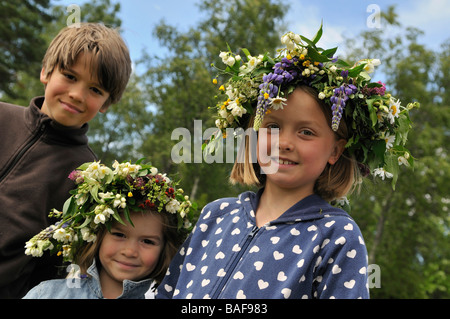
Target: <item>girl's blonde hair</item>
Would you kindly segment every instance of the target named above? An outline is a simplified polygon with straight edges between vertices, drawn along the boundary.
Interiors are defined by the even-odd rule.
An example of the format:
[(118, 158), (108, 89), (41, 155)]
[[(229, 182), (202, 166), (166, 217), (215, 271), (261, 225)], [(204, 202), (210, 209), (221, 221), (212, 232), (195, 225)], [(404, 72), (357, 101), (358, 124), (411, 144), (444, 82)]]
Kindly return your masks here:
[[(359, 169), (356, 160), (352, 157), (348, 156), (345, 151), (333, 166), (328, 163), (314, 185), (314, 193), (328, 201), (332, 201), (338, 198), (345, 196), (352, 191), (355, 184), (360, 178)], [(230, 180), (233, 185), (237, 183), (250, 186), (262, 187), (265, 185), (266, 175), (261, 173), (261, 169), (256, 159), (252, 158), (252, 147), (256, 147), (257, 141), (252, 141), (252, 134), (245, 136), (245, 157), (244, 162), (240, 161), (236, 161), (234, 165), (230, 176)], [(318, 98), (318, 94), (316, 90), (308, 86), (304, 85), (297, 87), (314, 98), (314, 99), (320, 107), (330, 127), (331, 127), (332, 115), (331, 108)], [(344, 120), (342, 120), (337, 131), (334, 132), (337, 140), (342, 139), (348, 140), (348, 129)], [(253, 128), (254, 116), (249, 119), (248, 127)]]
[(129, 80), (131, 72), (131, 61), (128, 49), (122, 38), (118, 32), (101, 24), (93, 23), (81, 23), (79, 27), (67, 27), (61, 30), (58, 34), (52, 41), (47, 50), (42, 62), (44, 71), (44, 75), (48, 78), (56, 68), (63, 70), (68, 68), (74, 64), (80, 53), (90, 53), (92, 56), (90, 73), (96, 75), (100, 84), (110, 95), (109, 99), (106, 101), (105, 106), (116, 103), (120, 100), (123, 93)]
[[(171, 214), (162, 212), (158, 212), (154, 210), (146, 208), (141, 214), (152, 214), (159, 217), (163, 227), (162, 231), (163, 235), (163, 245), (156, 267), (148, 277), (151, 278), (159, 285), (164, 277), (172, 259), (175, 255), (182, 243), (184, 239), (183, 235), (178, 231), (177, 226), (178, 220), (175, 214)], [(101, 265), (98, 259), (100, 246), (107, 231), (108, 231), (104, 225), (97, 233), (97, 239), (93, 242), (88, 243), (81, 249), (79, 254), (75, 258), (74, 262), (80, 267), (80, 274), (87, 275), (87, 270), (92, 264), (95, 259), (96, 261), (96, 265), (99, 270), (101, 269)]]

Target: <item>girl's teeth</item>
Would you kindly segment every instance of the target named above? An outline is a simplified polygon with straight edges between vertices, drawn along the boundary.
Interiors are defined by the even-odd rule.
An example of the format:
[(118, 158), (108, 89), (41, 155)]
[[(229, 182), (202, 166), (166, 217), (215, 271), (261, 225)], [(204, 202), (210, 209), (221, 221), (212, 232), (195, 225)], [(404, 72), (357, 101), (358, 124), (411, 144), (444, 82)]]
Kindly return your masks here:
[(280, 159), (279, 162), (281, 164), (285, 164), (286, 165), (290, 164), (294, 164), (296, 163), (285, 160)]

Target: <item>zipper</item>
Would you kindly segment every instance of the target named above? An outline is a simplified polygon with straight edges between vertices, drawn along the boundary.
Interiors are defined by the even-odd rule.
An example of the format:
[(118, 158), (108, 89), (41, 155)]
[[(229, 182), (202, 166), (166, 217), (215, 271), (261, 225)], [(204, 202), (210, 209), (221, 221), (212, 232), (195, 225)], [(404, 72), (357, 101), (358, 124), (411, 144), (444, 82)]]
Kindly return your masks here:
[(42, 125), (38, 128), (38, 131), (17, 154), (13, 159), (4, 172), (0, 177), (0, 183), (4, 180), (14, 167), (29, 149), (38, 141), (45, 131), (46, 128), (44, 124), (40, 124)]
[(238, 263), (241, 258), (260, 229), (255, 225), (247, 236), (245, 241), (241, 248), (240, 252), (239, 253), (233, 260), (226, 272), (226, 274), (222, 279), (216, 289), (211, 298), (213, 299), (217, 299), (225, 285), (228, 281), (230, 277), (233, 273)]

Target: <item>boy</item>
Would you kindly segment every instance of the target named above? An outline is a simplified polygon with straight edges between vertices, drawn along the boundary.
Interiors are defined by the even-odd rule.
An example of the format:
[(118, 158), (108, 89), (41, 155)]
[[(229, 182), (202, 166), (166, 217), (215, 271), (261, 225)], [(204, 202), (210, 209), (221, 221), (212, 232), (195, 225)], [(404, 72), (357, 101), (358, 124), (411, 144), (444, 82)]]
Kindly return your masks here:
[(73, 182), (66, 177), (82, 163), (96, 160), (96, 156), (89, 147), (87, 139), (88, 123), (99, 112), (104, 113), (110, 105), (119, 101), (130, 77), (131, 69), (131, 62), (128, 49), (118, 32), (101, 24), (85, 23), (78, 28), (66, 27), (52, 41), (44, 57), (40, 80), (45, 86), (45, 96), (33, 98), (28, 109), (5, 103), (0, 104), (0, 298), (21, 298), (32, 287), (38, 283), (56, 276), (56, 262), (51, 258), (45, 258), (38, 263), (23, 253), (24, 244), (29, 237), (52, 224), (47, 215), (54, 206), (62, 208), (69, 191), (73, 186)]

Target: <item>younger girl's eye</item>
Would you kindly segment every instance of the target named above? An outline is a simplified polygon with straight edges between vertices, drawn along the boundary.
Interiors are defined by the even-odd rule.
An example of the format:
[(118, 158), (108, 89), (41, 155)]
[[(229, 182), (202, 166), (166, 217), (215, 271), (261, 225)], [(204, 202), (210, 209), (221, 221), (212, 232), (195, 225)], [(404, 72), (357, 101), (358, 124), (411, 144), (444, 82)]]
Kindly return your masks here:
[(151, 245), (155, 245), (155, 242), (153, 240), (149, 239), (145, 239), (143, 240), (144, 244)]
[(118, 232), (112, 232), (111, 234), (116, 237), (120, 238), (124, 238), (126, 236), (122, 233)]

